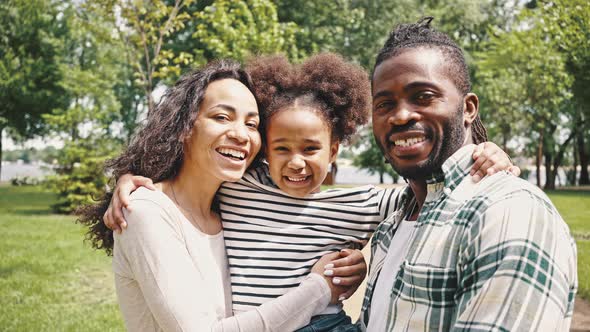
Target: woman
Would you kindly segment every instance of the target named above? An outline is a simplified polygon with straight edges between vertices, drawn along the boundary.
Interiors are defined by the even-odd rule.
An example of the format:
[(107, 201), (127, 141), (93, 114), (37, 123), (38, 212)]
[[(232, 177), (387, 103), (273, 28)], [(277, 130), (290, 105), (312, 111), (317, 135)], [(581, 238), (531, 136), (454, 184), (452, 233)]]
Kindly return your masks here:
[(159, 105), (149, 116), (146, 124), (122, 155), (107, 164), (116, 178), (125, 173), (133, 173), (154, 179), (156, 191), (140, 189), (133, 194), (126, 215), (129, 225), (125, 233), (113, 235), (100, 220), (110, 201), (110, 194), (98, 205), (83, 210), (81, 221), (91, 227), (90, 236), (95, 247), (113, 251), (113, 266), (118, 297), (127, 328), (133, 331), (158, 330), (209, 330), (238, 331), (294, 330), (308, 323), (311, 317), (324, 310), (330, 301), (335, 301), (347, 288), (333, 285), (322, 276), (323, 267), (338, 257), (338, 253), (326, 255), (316, 263), (310, 276), (290, 292), (253, 310), (231, 317), (228, 269), (220, 218), (215, 208), (215, 194), (223, 181), (238, 181), (255, 158), (260, 148), (259, 116), (249, 77), (235, 62), (219, 61), (184, 76), (168, 91)]

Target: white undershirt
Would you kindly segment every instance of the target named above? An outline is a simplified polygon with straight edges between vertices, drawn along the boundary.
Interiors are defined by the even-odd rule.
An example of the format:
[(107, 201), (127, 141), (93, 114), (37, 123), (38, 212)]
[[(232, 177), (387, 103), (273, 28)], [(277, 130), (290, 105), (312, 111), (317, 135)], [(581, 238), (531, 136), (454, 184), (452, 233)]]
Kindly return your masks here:
[(371, 303), (370, 318), (367, 331), (385, 331), (390, 301), (390, 294), (394, 284), (396, 276), (404, 259), (406, 256), (411, 243), (412, 238), (415, 225), (415, 221), (402, 220), (394, 236), (391, 241), (390, 247), (375, 286)]

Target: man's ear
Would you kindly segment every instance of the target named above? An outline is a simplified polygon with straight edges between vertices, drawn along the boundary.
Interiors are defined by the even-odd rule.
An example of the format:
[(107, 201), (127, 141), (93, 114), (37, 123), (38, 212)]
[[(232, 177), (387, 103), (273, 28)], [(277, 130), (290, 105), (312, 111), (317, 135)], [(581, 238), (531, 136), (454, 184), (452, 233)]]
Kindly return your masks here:
[(469, 127), (473, 122), (477, 116), (479, 112), (479, 101), (477, 95), (473, 93), (468, 93), (464, 98), (464, 105), (463, 109), (464, 123), (465, 127)]
[(339, 148), (339, 142), (335, 141), (337, 142), (332, 143), (330, 149), (330, 163), (332, 163), (336, 161), (337, 156)]

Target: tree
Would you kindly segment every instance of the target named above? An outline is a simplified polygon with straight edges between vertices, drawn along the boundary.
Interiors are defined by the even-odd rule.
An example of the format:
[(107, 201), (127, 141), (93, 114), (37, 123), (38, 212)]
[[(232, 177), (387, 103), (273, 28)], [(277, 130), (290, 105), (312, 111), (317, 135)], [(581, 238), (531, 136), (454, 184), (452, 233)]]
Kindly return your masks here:
[(279, 23), (276, 8), (270, 0), (215, 0), (212, 4), (199, 11), (193, 13), (194, 21), (194, 29), (192, 33), (196, 48), (195, 57), (196, 63), (201, 64), (217, 58), (230, 58), (243, 61), (250, 56), (260, 54), (284, 53), (293, 60), (299, 57), (300, 51), (295, 40), (296, 25), (291, 22)]
[(59, 212), (71, 212), (81, 205), (90, 203), (104, 192), (107, 180), (102, 167), (102, 162), (113, 155), (120, 147), (119, 141), (113, 138), (111, 123), (118, 113), (120, 105), (114, 90), (121, 77), (122, 68), (117, 59), (122, 50), (120, 44), (112, 35), (113, 26), (94, 13), (86, 10), (83, 5), (70, 4), (64, 7), (60, 14), (64, 19), (67, 35), (64, 39), (64, 48), (60, 65), (65, 75), (60, 83), (72, 100), (66, 107), (54, 109), (52, 113), (44, 116), (48, 125), (64, 142), (64, 148), (60, 151), (55, 175), (48, 178), (47, 185), (58, 194), (58, 203), (53, 207)]
[[(61, 51), (61, 39), (63, 35), (62, 22), (57, 14), (58, 2), (47, 0), (11, 0), (0, 3), (0, 105), (0, 137), (6, 132), (10, 137), (25, 139), (42, 132), (43, 126), (43, 114), (50, 112), (55, 108), (62, 107), (68, 103), (68, 96), (61, 84), (62, 73), (59, 64), (59, 55)], [(2, 152), (2, 146), (0, 141), (0, 160)]]
[(394, 183), (398, 182), (399, 176), (386, 161), (383, 154), (377, 144), (371, 130), (370, 129), (362, 135), (362, 141), (368, 144), (364, 150), (354, 158), (353, 165), (367, 170), (371, 174), (379, 174), (380, 183), (384, 183), (384, 175), (389, 174), (392, 178)]
[(533, 129), (535, 135), (529, 143), (537, 145), (535, 155), (537, 174), (537, 185), (541, 185), (540, 171), (543, 158), (545, 158), (546, 174), (546, 188), (553, 189), (557, 165), (553, 161), (561, 162), (563, 151), (571, 141), (569, 137), (561, 142), (554, 137), (559, 137), (558, 133), (564, 130), (571, 130), (563, 120), (569, 116), (561, 112), (571, 109), (566, 106), (569, 98), (572, 79), (570, 74), (566, 70), (566, 61), (562, 54), (551, 45), (553, 44), (542, 42), (547, 39), (547, 35), (542, 26), (536, 20), (528, 20), (528, 26), (521, 22), (522, 28), (507, 32), (498, 30), (487, 45), (487, 50), (479, 54), (479, 67), (482, 77), (493, 77), (502, 80), (507, 79), (505, 73), (510, 72), (512, 78), (523, 78), (502, 86), (503, 81), (496, 81), (495, 87), (499, 89), (495, 92), (495, 96), (500, 96), (499, 100), (490, 100), (496, 103), (494, 108), (502, 108), (502, 100), (510, 105), (506, 98), (516, 98), (522, 105), (513, 110), (521, 113), (515, 117), (528, 121), (528, 126)]
[(120, 40), (128, 47), (125, 51), (125, 55), (135, 69), (136, 82), (143, 90), (148, 112), (152, 111), (155, 106), (152, 93), (160, 79), (172, 76), (178, 77), (182, 69), (190, 65), (193, 60), (192, 54), (185, 52), (177, 53), (167, 47), (166, 43), (174, 38), (175, 34), (184, 29), (186, 22), (190, 20), (192, 16), (185, 10), (196, 0), (180, 0), (168, 1), (162, 0), (146, 1), (102, 0), (87, 4), (88, 7), (97, 12), (101, 12), (109, 16), (114, 28), (118, 31)]

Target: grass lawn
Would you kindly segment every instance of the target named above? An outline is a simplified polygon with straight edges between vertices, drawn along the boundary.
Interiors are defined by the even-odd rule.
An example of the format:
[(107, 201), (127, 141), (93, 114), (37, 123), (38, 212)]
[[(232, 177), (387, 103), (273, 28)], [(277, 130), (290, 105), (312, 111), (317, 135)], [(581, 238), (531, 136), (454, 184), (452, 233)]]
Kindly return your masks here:
[[(102, 252), (96, 252), (82, 242), (84, 232), (81, 226), (74, 223), (74, 217), (52, 214), (48, 206), (55, 200), (53, 195), (37, 187), (13, 187), (0, 184), (0, 227), (4, 235), (0, 243), (0, 330), (13, 331), (113, 331), (123, 330), (123, 323), (117, 306), (109, 258)], [(590, 191), (555, 191), (548, 193), (577, 238), (580, 293), (585, 299), (590, 299)]]
[(74, 217), (51, 214), (48, 206), (53, 202), (53, 195), (36, 187), (13, 187), (0, 185), (0, 228), (4, 234), (0, 244), (0, 330), (7, 331), (119, 331), (124, 329), (116, 300), (109, 258), (103, 252), (96, 252), (82, 242), (83, 232), (81, 226), (74, 223)]

